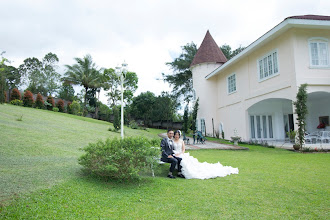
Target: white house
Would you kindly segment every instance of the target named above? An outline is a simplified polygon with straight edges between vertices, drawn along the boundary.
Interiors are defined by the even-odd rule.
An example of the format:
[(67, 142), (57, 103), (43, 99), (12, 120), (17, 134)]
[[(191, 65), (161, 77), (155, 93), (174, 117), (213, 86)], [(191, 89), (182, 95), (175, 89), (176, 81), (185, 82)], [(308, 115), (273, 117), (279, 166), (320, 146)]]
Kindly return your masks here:
[[(307, 131), (312, 132), (317, 130), (320, 120), (329, 121), (330, 111), (330, 62), (329, 58), (330, 50), (330, 16), (305, 15), (289, 17), (259, 38), (240, 53), (228, 61), (208, 31), (191, 64), (194, 91), (199, 99), (199, 109), (197, 119), (198, 129), (210, 136), (214, 136), (214, 131), (224, 131), (225, 138), (230, 139), (236, 129), (239, 135), (245, 140), (283, 140), (287, 138), (286, 132), (292, 129), (297, 129), (293, 103), (299, 86), (304, 83), (308, 83), (308, 106)], [(325, 129), (330, 130), (329, 123)]]

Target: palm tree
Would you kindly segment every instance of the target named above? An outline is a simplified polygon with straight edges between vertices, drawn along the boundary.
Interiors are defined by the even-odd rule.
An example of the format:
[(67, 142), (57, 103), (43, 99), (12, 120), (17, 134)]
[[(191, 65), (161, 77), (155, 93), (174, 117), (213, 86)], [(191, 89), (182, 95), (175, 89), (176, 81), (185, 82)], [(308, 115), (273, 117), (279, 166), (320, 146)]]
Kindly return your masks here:
[(93, 62), (91, 55), (88, 54), (82, 58), (74, 58), (74, 59), (77, 63), (71, 66), (70, 65), (66, 65), (64, 66), (68, 69), (65, 73), (65, 77), (63, 79), (64, 81), (77, 85), (83, 86), (85, 90), (84, 103), (84, 110), (86, 110), (87, 98), (87, 92), (89, 88), (95, 88), (95, 86), (99, 85), (99, 83), (102, 77), (101, 76), (101, 70), (97, 68), (96, 64), (94, 63)]

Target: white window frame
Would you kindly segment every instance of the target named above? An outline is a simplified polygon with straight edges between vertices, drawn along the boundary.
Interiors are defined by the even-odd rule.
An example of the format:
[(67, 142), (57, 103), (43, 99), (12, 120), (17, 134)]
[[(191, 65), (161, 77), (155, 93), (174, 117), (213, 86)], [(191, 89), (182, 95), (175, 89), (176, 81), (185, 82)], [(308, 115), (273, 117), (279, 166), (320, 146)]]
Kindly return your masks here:
[[(261, 82), (265, 80), (269, 79), (276, 76), (280, 74), (278, 54), (278, 49), (275, 49), (266, 54), (261, 57), (260, 56), (257, 60), (257, 71), (258, 81)], [(276, 54), (276, 60), (274, 60), (274, 54)], [(268, 76), (265, 76), (265, 72), (266, 74)], [(268, 71), (271, 69), (271, 72)], [(263, 75), (262, 79), (261, 76), (261, 75)], [(261, 66), (262, 68), (259, 67)]]
[[(228, 95), (233, 93), (237, 92), (237, 80), (236, 73), (234, 73), (230, 74), (227, 78), (227, 91)], [(235, 78), (235, 90), (230, 91), (230, 86), (231, 84), (229, 82), (229, 78), (231, 77), (234, 76)]]
[(200, 121), (200, 127), (201, 125), (200, 130), (203, 135), (205, 133), (206, 125), (205, 118), (201, 118)]
[(193, 87), (192, 92), (192, 101), (196, 101), (197, 100), (197, 96), (196, 91)]
[[(328, 68), (330, 67), (329, 52), (329, 41), (327, 38), (319, 37), (315, 37), (308, 39), (309, 56), (310, 58), (310, 67), (313, 68)], [(320, 43), (324, 43), (326, 47), (325, 50), (327, 54), (326, 53), (326, 58), (327, 64), (321, 65), (320, 62)], [(318, 60), (319, 64), (317, 65), (313, 64), (312, 49), (312, 43), (316, 43), (317, 44), (318, 54)]]

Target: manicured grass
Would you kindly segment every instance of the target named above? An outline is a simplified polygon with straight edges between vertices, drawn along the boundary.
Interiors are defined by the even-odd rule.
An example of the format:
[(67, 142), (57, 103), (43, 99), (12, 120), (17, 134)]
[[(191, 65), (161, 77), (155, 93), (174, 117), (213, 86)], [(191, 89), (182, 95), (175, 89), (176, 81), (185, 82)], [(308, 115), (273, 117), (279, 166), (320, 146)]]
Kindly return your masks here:
[[(170, 218), (185, 219), (329, 219), (330, 192), (328, 187), (329, 177), (329, 153), (317, 153), (304, 154), (278, 149), (265, 148), (258, 146), (242, 145), (251, 149), (246, 151), (216, 150), (191, 150), (190, 153), (201, 161), (214, 162), (220, 161), (224, 165), (228, 165), (239, 168), (240, 173), (222, 178), (203, 180), (169, 179), (165, 177), (169, 167), (168, 163), (160, 166), (155, 178), (146, 176), (142, 182), (121, 184), (114, 182), (106, 182), (85, 176), (81, 172), (76, 160), (81, 153), (78, 148), (91, 141), (110, 135), (119, 136), (119, 134), (106, 131), (109, 125), (83, 121), (46, 111), (0, 105), (0, 137), (2, 141), (3, 124), (13, 132), (19, 127), (19, 123), (28, 123), (28, 117), (21, 122), (16, 121), (14, 115), (11, 120), (4, 119), (3, 114), (12, 115), (18, 110), (28, 115), (38, 115), (43, 118), (45, 124), (58, 124), (46, 118), (60, 120), (65, 131), (53, 131), (56, 135), (68, 133), (70, 129), (78, 129), (83, 126), (76, 136), (76, 132), (72, 133), (69, 143), (62, 142), (62, 146), (43, 142), (44, 149), (33, 145), (29, 145), (31, 149), (23, 152), (15, 151), (16, 145), (11, 143), (11, 149), (0, 142), (1, 152), (0, 156), (1, 176), (0, 188), (2, 193), (5, 182), (1, 179), (4, 174), (23, 180), (25, 172), (29, 173), (26, 177), (33, 181), (35, 176), (39, 176), (40, 181), (36, 190), (31, 183), (31, 192), (25, 191), (14, 199), (6, 202), (1, 209), (0, 218), (7, 219), (47, 219), (51, 218), (62, 219), (166, 219)], [(27, 125), (25, 131), (40, 141), (37, 134), (46, 135), (45, 127), (40, 129), (32, 123)], [(137, 130), (126, 130), (132, 134), (154, 136), (157, 131), (149, 132)], [(30, 143), (32, 138), (25, 134), (26, 141), (22, 140), (20, 145), (14, 137), (14, 141), (20, 149), (24, 149), (24, 143)], [(48, 177), (42, 178), (47, 173), (55, 182), (44, 184)], [(22, 164), (20, 158), (28, 158), (32, 163)], [(1, 160), (10, 157), (12, 162), (9, 166)], [(94, 131), (99, 128), (99, 132), (84, 133), (84, 129)], [(6, 139), (8, 145), (12, 142)], [(10, 181), (6, 186), (11, 186)], [(5, 166), (5, 172), (1, 168)], [(36, 161), (31, 160), (36, 157)]]
[[(107, 129), (114, 126), (110, 123), (93, 119), (67, 114), (30, 108), (20, 107), (6, 104), (8, 105), (0, 105), (0, 178), (0, 203), (8, 199), (15, 194), (20, 194), (51, 186), (75, 175), (80, 169), (77, 159), (83, 152), (78, 150), (91, 142), (94, 142), (100, 139), (104, 140), (109, 137), (120, 137), (120, 133), (111, 132)], [(151, 137), (157, 137), (157, 135), (141, 130), (133, 130), (125, 127), (125, 136), (140, 135)], [(22, 121), (16, 120), (22, 116)]]

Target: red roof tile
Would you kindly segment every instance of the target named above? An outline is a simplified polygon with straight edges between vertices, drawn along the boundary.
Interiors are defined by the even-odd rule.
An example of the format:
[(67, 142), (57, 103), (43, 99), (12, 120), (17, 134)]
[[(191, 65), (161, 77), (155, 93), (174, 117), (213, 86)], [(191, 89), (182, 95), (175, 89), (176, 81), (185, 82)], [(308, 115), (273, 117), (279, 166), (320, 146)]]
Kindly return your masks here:
[(312, 15), (301, 15), (297, 16), (293, 16), (285, 18), (284, 20), (289, 19), (299, 19), (314, 20), (330, 20), (330, 16), (313, 15)]
[(207, 32), (202, 43), (199, 48), (190, 66), (190, 67), (201, 63), (213, 62), (218, 63), (224, 63), (228, 60), (227, 59), (221, 50), (212, 37), (209, 31), (207, 31)]

